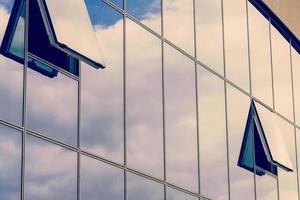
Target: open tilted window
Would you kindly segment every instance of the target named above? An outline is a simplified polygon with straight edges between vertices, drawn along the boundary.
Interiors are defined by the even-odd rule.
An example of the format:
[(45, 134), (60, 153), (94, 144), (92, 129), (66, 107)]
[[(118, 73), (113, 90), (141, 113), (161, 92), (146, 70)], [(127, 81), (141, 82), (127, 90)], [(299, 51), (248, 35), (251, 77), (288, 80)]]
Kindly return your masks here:
[[(78, 75), (79, 59), (96, 68), (104, 68), (101, 51), (92, 26), (85, 3), (81, 0), (63, 0), (57, 1), (49, 0), (29, 0), (28, 42), (28, 51), (31, 57), (36, 57), (65, 70), (75, 75)], [(11, 15), (0, 48), (1, 54), (22, 64), (24, 63), (25, 19), (25, 0), (15, 0)], [(38, 64), (33, 59), (29, 58), (28, 63), (28, 67), (42, 74), (51, 78), (56, 77), (58, 71), (45, 65)]]
[(272, 112), (265, 108), (261, 106), (256, 106), (256, 102), (252, 101), (249, 112), (239, 158), (237, 165), (248, 170), (254, 172), (254, 168), (256, 174), (261, 176), (268, 172), (274, 175), (277, 175), (277, 169), (278, 167), (286, 171), (294, 171), (291, 160), (284, 142), (282, 134), (277, 122), (276, 117)]

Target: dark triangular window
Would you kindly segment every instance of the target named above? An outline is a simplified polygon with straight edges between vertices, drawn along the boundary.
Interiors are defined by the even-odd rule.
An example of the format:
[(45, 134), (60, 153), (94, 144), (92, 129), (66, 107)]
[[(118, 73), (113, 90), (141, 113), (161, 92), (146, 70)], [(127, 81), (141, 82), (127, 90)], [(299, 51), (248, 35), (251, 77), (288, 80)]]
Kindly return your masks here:
[[(292, 165), (280, 132), (277, 126), (277, 123), (275, 119), (274, 114), (270, 111), (266, 109), (261, 108), (260, 107), (258, 111), (256, 106), (254, 100), (251, 104), (249, 112), (246, 126), (243, 139), (240, 153), (238, 162), (238, 166), (246, 169), (254, 173), (254, 164), (255, 166), (255, 173), (260, 176), (265, 174), (267, 172), (277, 176), (277, 166), (287, 171), (293, 171)], [(278, 148), (280, 149), (281, 153), (278, 153)]]

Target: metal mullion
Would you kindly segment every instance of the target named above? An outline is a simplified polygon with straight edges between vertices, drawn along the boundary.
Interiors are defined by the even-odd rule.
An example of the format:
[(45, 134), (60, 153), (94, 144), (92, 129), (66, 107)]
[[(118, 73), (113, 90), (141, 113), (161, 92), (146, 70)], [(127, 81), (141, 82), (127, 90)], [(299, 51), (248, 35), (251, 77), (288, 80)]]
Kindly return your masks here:
[[(245, 0), (246, 8), (247, 33), (247, 45), (248, 57), (248, 61), (249, 79), (249, 87), (251, 102), (253, 99), (252, 82), (251, 64), (251, 60), (250, 43), (250, 36), (249, 29), (250, 31), (249, 19), (249, 15), (248, 0)], [(254, 149), (253, 158), (254, 167), (253, 165), (254, 172), (253, 174), (254, 186), (254, 198), (257, 199), (257, 193), (256, 172), (256, 164), (255, 153), (256, 155), (255, 149), (255, 145), (254, 134), (252, 134), (253, 144), (252, 148)], [(254, 127), (252, 127), (252, 130), (254, 130)], [(254, 126), (253, 123), (252, 126)]]
[(123, 129), (124, 149), (124, 192), (124, 200), (127, 200), (127, 142), (126, 117), (126, 74), (126, 31), (127, 31), (126, 27), (127, 17), (126, 19), (127, 1), (125, 0), (123, 0), (123, 10), (124, 8), (123, 17), (123, 125), (124, 131)]
[(196, 14), (196, 0), (193, 0), (193, 17), (194, 35), (194, 52), (195, 76), (195, 92), (196, 110), (196, 119), (197, 137), (197, 161), (198, 187), (198, 193), (201, 194), (201, 178), (200, 159), (200, 136), (199, 117), (199, 104), (198, 99), (199, 101), (198, 90), (198, 76), (197, 57), (197, 33)]
[(23, 127), (19, 125), (17, 125), (3, 119), (0, 119), (0, 124), (6, 126), (10, 127), (11, 128), (15, 129), (19, 131), (23, 131)]
[(80, 200), (81, 198), (81, 143), (81, 139), (80, 135), (81, 131), (80, 132), (81, 124), (81, 88), (82, 90), (81, 83), (82, 80), (81, 75), (81, 68), (82, 66), (80, 61), (79, 63), (79, 78), (77, 86), (78, 88), (78, 96), (77, 119), (77, 145), (78, 149), (77, 156), (77, 200)]
[(28, 57), (28, 53), (27, 55), (28, 49), (28, 42), (29, 36), (28, 38), (29, 26), (29, 0), (25, 0), (25, 22), (24, 43), (24, 58), (23, 79), (23, 100), (22, 121), (23, 130), (22, 135), (22, 146), (21, 167), (21, 200), (25, 200), (25, 185), (26, 165), (26, 136), (27, 116), (27, 75)]

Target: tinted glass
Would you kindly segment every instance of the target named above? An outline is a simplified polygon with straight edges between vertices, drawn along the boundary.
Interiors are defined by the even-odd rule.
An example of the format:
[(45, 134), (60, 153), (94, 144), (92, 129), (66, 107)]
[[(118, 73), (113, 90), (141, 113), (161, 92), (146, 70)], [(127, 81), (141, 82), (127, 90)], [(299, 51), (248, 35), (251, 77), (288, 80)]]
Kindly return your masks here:
[[(22, 17), (16, 19), (18, 22), (15, 28), (15, 32), (14, 33), (7, 30), (7, 26), (10, 18), (11, 13), (14, 1), (0, 1), (0, 14), (1, 18), (0, 29), (0, 40), (1, 48), (4, 48), (4, 44), (1, 44), (3, 40), (6, 31), (6, 37), (13, 39), (10, 45), (5, 47), (9, 53), (0, 56), (0, 97), (1, 101), (0, 108), (0, 118), (4, 119), (17, 124), (22, 124), (22, 108), (23, 88), (22, 84), (23, 80), (23, 66), (18, 63), (23, 63), (22, 57), (24, 56), (24, 18)], [(17, 58), (13, 57), (17, 55)]]
[[(127, 32), (126, 65), (126, 117), (127, 151), (128, 166), (143, 171), (159, 178), (163, 177), (163, 127), (162, 100), (162, 72), (161, 49), (161, 40), (148, 33), (133, 22), (127, 20), (126, 28)], [(139, 37), (139, 41), (135, 39)]]
[(28, 135), (26, 139), (26, 161), (25, 198), (33, 200), (51, 200), (56, 199), (75, 200), (77, 192), (76, 191), (77, 185), (76, 178), (77, 154), (69, 150)]
[(254, 96), (262, 101), (266, 104), (272, 107), (273, 103), (272, 92), (272, 82), (271, 65), (270, 46), (270, 42), (269, 21), (250, 3), (248, 3), (249, 30), (250, 44), (251, 81), (252, 87), (252, 92)]
[(247, 91), (249, 90), (249, 65), (248, 56), (247, 33), (247, 18), (246, 9), (247, 1), (243, 0), (239, 1), (233, 0), (223, 0), (224, 20), (225, 47), (226, 63), (226, 71), (228, 79), (232, 81), (242, 88)]
[[(200, 171), (201, 191), (202, 195), (211, 199), (227, 199), (228, 197), (227, 190), (228, 192), (227, 183), (227, 168), (226, 135), (225, 112), (225, 104), (224, 81), (215, 76), (203, 68), (198, 65), (198, 92), (199, 134), (200, 156)], [(218, 190), (215, 189), (217, 186)]]
[(271, 28), (272, 58), (273, 69), (274, 87), (274, 92), (275, 110), (289, 119), (293, 121), (293, 112), (292, 91), (291, 70), (290, 53), (290, 49), (289, 44), (277, 30), (273, 27)]
[(21, 132), (3, 125), (0, 125), (0, 171), (1, 169), (0, 178), (0, 199), (11, 200), (16, 200), (20, 199), (21, 195)]
[(250, 105), (250, 99), (242, 93), (231, 86), (227, 85), (227, 91), (228, 121), (228, 129), (229, 159), (230, 181), (230, 187), (231, 199), (254, 199), (254, 174), (246, 169), (242, 168), (237, 165), (240, 153), (245, 129), (246, 125), (247, 116)]
[(221, 0), (196, 0), (196, 14), (197, 52), (197, 56), (198, 60), (213, 69), (220, 74), (224, 74), (223, 63), (223, 38), (222, 31), (223, 33), (222, 26), (222, 9)]
[(166, 142), (166, 158), (167, 180), (172, 183), (185, 188), (198, 192), (198, 172), (197, 165), (198, 167), (197, 154), (197, 133), (196, 108), (195, 67), (194, 62), (186, 57), (182, 54), (166, 44), (165, 49), (165, 55), (164, 59), (165, 63), (164, 70), (165, 92), (165, 108)]
[(126, 1), (127, 5), (127, 12), (138, 20), (145, 25), (155, 31), (159, 33), (160, 33), (161, 29), (161, 0), (128, 0)]
[(140, 199), (147, 200), (163, 200), (164, 198), (164, 186), (156, 182), (141, 177), (131, 173), (127, 173), (127, 199), (130, 200), (142, 200)]
[(100, 44), (98, 38), (94, 32), (87, 8), (84, 1), (80, 0), (62, 0), (59, 4), (55, 1), (51, 0), (44, 0), (46, 4), (45, 4), (50, 16), (54, 31), (55, 37), (58, 43), (63, 45), (63, 47), (66, 46), (97, 63), (104, 64)]
[(123, 111), (123, 48), (123, 22), (122, 15), (111, 8), (107, 5), (96, 0), (91, 0), (86, 4), (90, 13), (94, 13), (92, 19), (93, 25), (99, 29), (98, 34), (100, 34), (103, 39), (102, 48), (104, 53), (107, 54), (106, 61), (107, 68), (103, 70), (97, 70), (85, 64), (82, 64), (81, 73), (81, 128), (81, 144), (84, 149), (108, 159), (123, 163), (123, 140), (124, 134)]
[(278, 122), (281, 129), (284, 134), (283, 138), (285, 143), (286, 144), (290, 159), (291, 159), (294, 170), (293, 172), (287, 172), (283, 170), (279, 169), (278, 168), (279, 191), (279, 195), (280, 199), (289, 199), (291, 200), (298, 199), (297, 175), (296, 166), (296, 157), (295, 136), (294, 127), (290, 124), (282, 119), (278, 117)]
[[(57, 76), (50, 76), (43, 75), (36, 71), (28, 68), (27, 79), (27, 114), (28, 128), (41, 133), (49, 137), (60, 140), (69, 144), (76, 145), (77, 143), (77, 132), (78, 98), (78, 85), (76, 81), (56, 71)], [(51, 70), (51, 68), (44, 64), (31, 59), (30, 63), (35, 63), (36, 66)]]
[(193, 10), (193, 0), (187, 0), (183, 1), (177, 0), (163, 0), (163, 5), (164, 5), (163, 9), (164, 17), (163, 15), (164, 34), (166, 38), (177, 46), (193, 56), (194, 54), (194, 41)]
[(124, 185), (123, 187), (124, 182), (123, 180), (124, 174), (123, 170), (116, 168), (112, 166), (96, 160), (85, 156), (81, 156), (81, 200), (97, 200), (101, 199), (106, 200), (123, 200), (124, 190)]
[(114, 4), (122, 9), (123, 7), (123, 1), (125, 0), (108, 0), (110, 1)]
[(292, 61), (293, 77), (294, 95), (295, 111), (295, 115), (296, 119), (295, 120), (297, 125), (300, 125), (300, 55), (296, 50), (292, 48)]
[(198, 200), (198, 198), (187, 194), (172, 188), (169, 188), (168, 186), (167, 191), (167, 200)]

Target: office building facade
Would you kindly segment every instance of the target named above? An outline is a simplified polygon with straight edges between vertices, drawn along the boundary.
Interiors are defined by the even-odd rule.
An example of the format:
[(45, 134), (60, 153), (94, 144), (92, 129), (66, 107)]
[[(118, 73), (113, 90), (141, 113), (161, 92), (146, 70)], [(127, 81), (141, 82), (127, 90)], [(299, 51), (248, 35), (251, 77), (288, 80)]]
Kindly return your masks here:
[[(0, 200), (165, 200), (227, 199), (288, 200), (300, 199), (298, 166), (300, 162), (300, 60), (299, 26), (291, 13), (280, 11), (273, 1), (245, 0), (34, 0), (0, 0)], [(300, 3), (294, 3), (291, 11), (297, 12), (300, 8)]]

